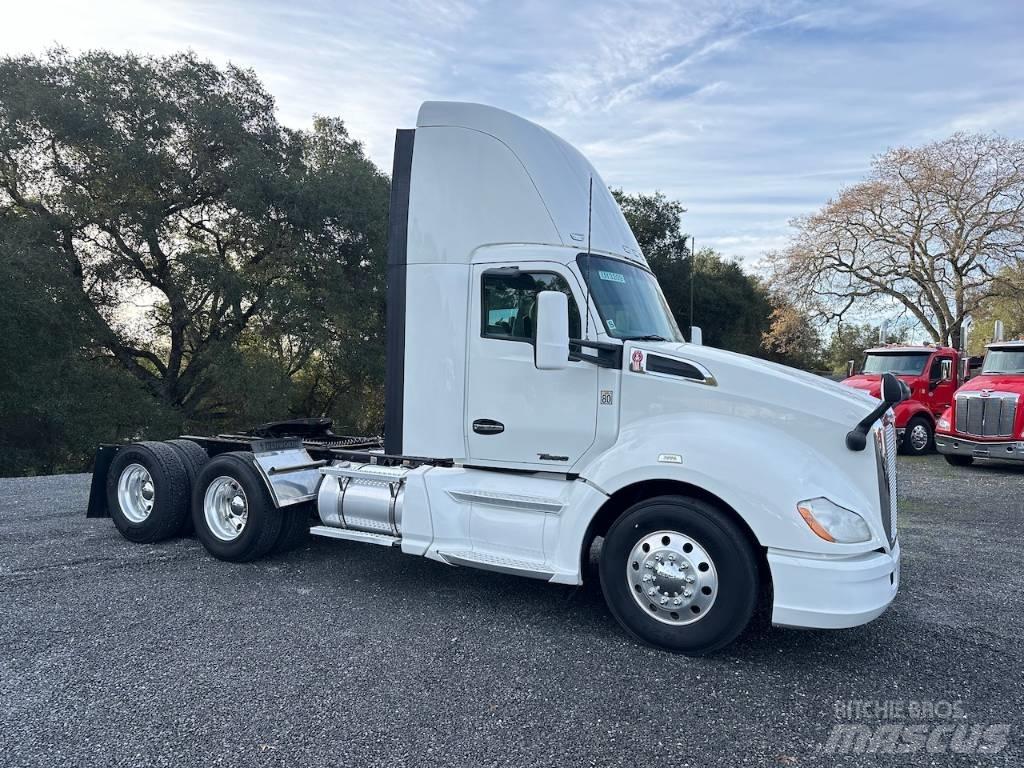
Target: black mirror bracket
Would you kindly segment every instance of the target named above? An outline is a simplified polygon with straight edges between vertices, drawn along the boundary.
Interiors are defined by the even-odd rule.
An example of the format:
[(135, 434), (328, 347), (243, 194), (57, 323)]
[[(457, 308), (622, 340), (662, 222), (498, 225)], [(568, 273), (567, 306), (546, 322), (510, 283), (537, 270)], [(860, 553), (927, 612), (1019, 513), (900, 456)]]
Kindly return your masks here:
[(891, 407), (909, 396), (909, 389), (904, 383), (890, 373), (885, 373), (882, 378), (881, 386), (882, 402), (846, 435), (845, 442), (848, 449), (852, 451), (861, 451), (865, 449), (867, 442), (867, 434), (873, 424)]

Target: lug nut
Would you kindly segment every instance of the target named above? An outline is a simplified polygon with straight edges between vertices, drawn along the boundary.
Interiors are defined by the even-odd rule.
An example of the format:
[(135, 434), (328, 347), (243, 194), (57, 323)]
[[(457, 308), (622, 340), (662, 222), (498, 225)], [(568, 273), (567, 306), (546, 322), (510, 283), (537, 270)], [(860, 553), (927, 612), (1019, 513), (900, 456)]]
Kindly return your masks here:
[(673, 600), (673, 605), (678, 606), (682, 604), (682, 599), (678, 597)]
[(642, 581), (645, 582), (651, 582), (653, 578), (650, 574), (648, 574), (643, 576)]
[(688, 588), (683, 591), (683, 596), (687, 598), (688, 598), (692, 597), (693, 593), (694, 592), (690, 589)]
[(647, 594), (653, 597), (656, 593), (657, 595), (657, 590), (653, 587), (651, 587), (650, 589), (649, 587)]
[(651, 569), (653, 568), (653, 564), (650, 562), (646, 562), (645, 564), (645, 568), (647, 569)]
[(673, 561), (674, 562), (676, 558), (675, 554), (670, 554), (668, 557), (669, 561)]
[(685, 577), (685, 579), (686, 583), (690, 584), (694, 583), (695, 579), (692, 575), (689, 575)]
[(661, 605), (664, 605), (668, 603), (668, 598), (663, 596), (659, 601)]

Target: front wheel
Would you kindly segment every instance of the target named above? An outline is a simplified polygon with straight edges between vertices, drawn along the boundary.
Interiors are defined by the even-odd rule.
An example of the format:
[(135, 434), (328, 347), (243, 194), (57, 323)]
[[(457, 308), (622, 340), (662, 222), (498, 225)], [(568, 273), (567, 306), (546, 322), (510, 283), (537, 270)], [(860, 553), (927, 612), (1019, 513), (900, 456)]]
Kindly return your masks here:
[(905, 454), (916, 456), (923, 455), (931, 451), (934, 444), (934, 435), (933, 428), (929, 420), (922, 416), (916, 416), (907, 423), (901, 446)]
[(944, 458), (950, 465), (960, 467), (972, 465), (974, 461), (973, 457), (953, 454), (944, 454)]
[(747, 627), (756, 606), (758, 591), (757, 563), (751, 546), (737, 524), (710, 503), (683, 496), (664, 496), (638, 502), (612, 525), (604, 541), (599, 564), (602, 588), (611, 613), (628, 632), (647, 644), (690, 655), (701, 655), (717, 651), (731, 642)]

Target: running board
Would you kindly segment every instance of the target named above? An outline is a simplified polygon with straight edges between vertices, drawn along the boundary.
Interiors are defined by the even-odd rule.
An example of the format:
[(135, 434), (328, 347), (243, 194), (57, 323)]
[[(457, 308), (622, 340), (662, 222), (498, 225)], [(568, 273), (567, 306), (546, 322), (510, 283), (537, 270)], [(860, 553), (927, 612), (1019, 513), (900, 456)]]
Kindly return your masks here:
[(395, 547), (400, 546), (401, 538), (387, 535), (321, 525), (312, 527), (309, 532), (314, 535), (338, 539)]
[(544, 564), (528, 561), (523, 561), (471, 551), (437, 552), (447, 563), (452, 565), (476, 568), (506, 574), (545, 580), (549, 580), (555, 575), (553, 572), (537, 569)]

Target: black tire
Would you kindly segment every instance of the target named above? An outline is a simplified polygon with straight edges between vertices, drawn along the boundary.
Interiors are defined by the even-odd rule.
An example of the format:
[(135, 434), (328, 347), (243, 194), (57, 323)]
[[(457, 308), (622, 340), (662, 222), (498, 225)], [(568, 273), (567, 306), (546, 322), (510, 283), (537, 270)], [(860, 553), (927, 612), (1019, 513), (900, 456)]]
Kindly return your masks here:
[[(192, 491), (192, 518), (196, 535), (206, 550), (217, 559), (234, 562), (245, 562), (257, 559), (269, 553), (280, 536), (284, 520), (280, 510), (275, 508), (265, 484), (254, 465), (254, 455), (250, 452), (231, 452), (221, 454), (210, 460), (199, 473)], [(218, 536), (211, 528), (205, 513), (205, 499), (207, 491), (212, 483), (222, 476), (232, 479), (242, 490), (247, 507), (246, 519), (240, 533), (234, 539), (226, 540)]]
[[(124, 538), (137, 543), (151, 543), (167, 539), (177, 535), (189, 513), (188, 479), (185, 467), (176, 451), (165, 443), (147, 441), (129, 445), (119, 450), (112, 462), (108, 472), (106, 485), (108, 508), (115, 525)], [(134, 465), (141, 466), (149, 475), (152, 486), (151, 497), (152, 507), (143, 520), (121, 508), (119, 499), (118, 488), (122, 475)]]
[(970, 456), (951, 454), (944, 454), (944, 458), (950, 465), (960, 467), (969, 466), (973, 464), (974, 458)]
[[(184, 466), (188, 480), (188, 487), (187, 496), (191, 502), (192, 489), (199, 473), (209, 460), (209, 456), (203, 448), (193, 441), (184, 439), (173, 439), (166, 442), (177, 452)], [(179, 535), (188, 536), (194, 533), (191, 514), (187, 514)]]
[[(907, 455), (918, 456), (927, 454), (934, 450), (934, 429), (930, 420), (921, 414), (910, 419), (907, 424), (904, 433), (901, 445), (901, 452)], [(913, 431), (918, 428), (923, 429), (927, 435), (927, 439), (922, 447), (915, 447), (912, 438)]]
[[(683, 496), (661, 496), (639, 502), (631, 507), (613, 524), (604, 540), (599, 565), (602, 589), (611, 612), (627, 632), (646, 644), (689, 655), (703, 655), (719, 650), (734, 640), (748, 625), (756, 607), (759, 591), (758, 568), (755, 554), (747, 538), (736, 523), (714, 506), (701, 500)], [(627, 577), (632, 550), (644, 537), (660, 531), (676, 532), (698, 544), (712, 560), (717, 579), (717, 592), (706, 612), (688, 624), (669, 624), (654, 618), (659, 610), (642, 607), (634, 597), (634, 589)]]

